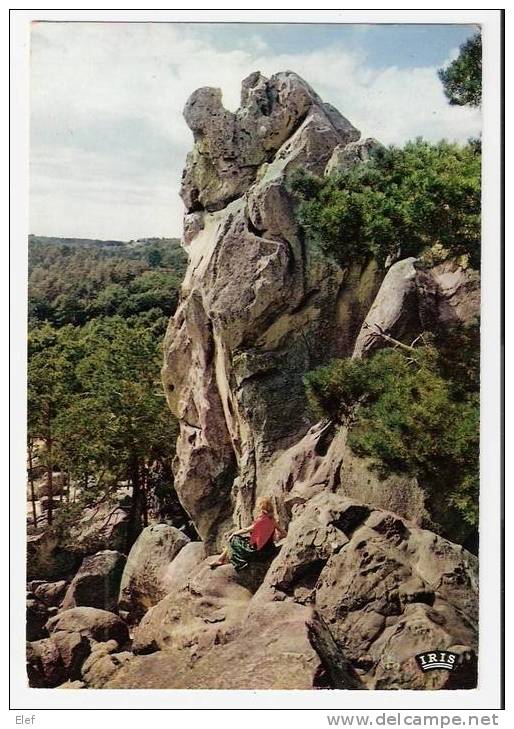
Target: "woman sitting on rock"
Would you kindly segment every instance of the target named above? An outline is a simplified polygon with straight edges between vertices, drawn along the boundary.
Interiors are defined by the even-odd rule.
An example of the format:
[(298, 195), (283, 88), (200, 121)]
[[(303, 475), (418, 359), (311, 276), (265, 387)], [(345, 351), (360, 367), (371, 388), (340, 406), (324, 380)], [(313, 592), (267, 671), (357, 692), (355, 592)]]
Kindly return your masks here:
[(258, 515), (251, 526), (234, 532), (229, 538), (228, 546), (214, 562), (210, 565), (213, 569), (230, 561), (238, 572), (243, 569), (252, 561), (262, 561), (272, 555), (275, 538), (280, 539), (286, 536), (286, 532), (281, 529), (274, 518), (272, 500), (268, 497), (264, 497), (259, 502), (257, 511)]

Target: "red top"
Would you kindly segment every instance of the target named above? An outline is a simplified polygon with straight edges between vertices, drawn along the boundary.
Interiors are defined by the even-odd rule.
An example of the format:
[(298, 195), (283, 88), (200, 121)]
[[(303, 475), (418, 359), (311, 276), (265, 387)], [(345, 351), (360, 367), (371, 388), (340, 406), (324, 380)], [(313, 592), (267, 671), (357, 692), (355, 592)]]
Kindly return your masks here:
[(273, 535), (274, 531), (278, 528), (278, 526), (274, 519), (266, 513), (262, 513), (255, 521), (250, 535), (250, 543), (258, 550), (262, 549), (268, 542)]

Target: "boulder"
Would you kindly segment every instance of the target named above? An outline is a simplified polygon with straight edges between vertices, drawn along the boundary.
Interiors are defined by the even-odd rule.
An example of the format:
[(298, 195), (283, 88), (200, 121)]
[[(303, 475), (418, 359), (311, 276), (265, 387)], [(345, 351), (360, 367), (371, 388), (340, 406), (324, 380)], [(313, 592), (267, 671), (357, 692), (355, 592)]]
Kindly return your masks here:
[(44, 582), (57, 580), (68, 579), (69, 575), (77, 569), (79, 561), (76, 554), (67, 548), (63, 548), (59, 541), (58, 537), (54, 531), (46, 529), (42, 533), (27, 535), (27, 577), (29, 581), (35, 580)]
[(185, 688), (258, 690), (263, 689), (290, 689), (335, 688), (356, 689), (363, 688), (360, 680), (336, 646), (323, 624), (312, 609), (292, 603), (273, 602), (262, 606), (248, 614), (239, 633), (231, 640), (216, 645), (188, 660), (184, 651), (176, 648), (134, 658), (112, 676), (104, 688)]
[(353, 357), (367, 356), (378, 348), (391, 345), (386, 336), (408, 343), (421, 333), (439, 327), (446, 328), (450, 325), (459, 324), (469, 325), (477, 322), (480, 314), (480, 282), (478, 272), (462, 266), (458, 260), (446, 256), (445, 261), (432, 266), (412, 257), (396, 262), (389, 268), (374, 302), (365, 319), (355, 345)]
[(117, 551), (105, 550), (84, 558), (79, 570), (71, 582), (66, 592), (62, 606), (64, 610), (79, 606), (88, 606), (105, 610), (112, 612), (116, 612), (121, 579), (126, 560), (125, 556)]
[(52, 688), (57, 686), (67, 679), (65, 668), (62, 662), (60, 653), (57, 646), (54, 641), (49, 638), (48, 638), (27, 643), (26, 660), (27, 658), (27, 675), (30, 688)]
[(374, 302), (365, 319), (355, 345), (353, 354), (355, 358), (366, 356), (378, 348), (388, 346), (388, 342), (381, 334), (403, 341), (410, 336), (411, 342), (423, 329), (420, 319), (418, 300), (417, 270), (415, 266), (416, 259), (411, 257), (402, 260), (391, 266), (384, 279)]
[(90, 653), (83, 663), (81, 669), (82, 674), (87, 673), (94, 663), (102, 657), (119, 651), (119, 646), (116, 640), (111, 640), (103, 642), (90, 641)]
[(90, 639), (100, 642), (108, 641), (112, 639), (117, 641), (119, 645), (124, 645), (128, 639), (128, 627), (119, 616), (107, 611), (91, 607), (76, 607), (58, 613), (47, 622), (46, 627), (51, 636), (55, 633), (61, 631), (65, 633), (77, 633)]
[(166, 594), (173, 594), (186, 585), (196, 568), (206, 557), (204, 544), (201, 542), (190, 542), (185, 544), (177, 555), (173, 560), (164, 570), (162, 574), (161, 581)]
[(96, 506), (90, 507), (83, 510), (80, 520), (72, 530), (70, 542), (70, 546), (74, 552), (83, 556), (105, 550), (113, 550), (124, 552), (126, 545), (128, 523), (129, 519), (127, 511), (117, 503), (104, 502)]
[(161, 600), (166, 594), (166, 587), (163, 580), (170, 564), (180, 551), (190, 540), (182, 532), (171, 526), (164, 524), (157, 524), (145, 528), (141, 533), (130, 551), (122, 576), (119, 594), (119, 609), (126, 612), (129, 620), (134, 621), (140, 618), (151, 607)]
[[(113, 661), (102, 661), (102, 659), (107, 658), (112, 654), (119, 653), (119, 646), (116, 640), (111, 640), (98, 643), (94, 641), (90, 641), (90, 645), (91, 649), (90, 653), (81, 666), (81, 677), (87, 687), (100, 688), (110, 675), (120, 664)], [(127, 653), (132, 657), (132, 653), (122, 652), (120, 655)]]
[[(437, 682), (431, 674), (423, 674), (416, 665), (415, 654), (430, 649), (451, 650), (451, 646), (463, 646), (462, 653), (476, 656), (478, 636), (477, 593), (477, 559), (464, 549), (394, 514), (333, 494), (321, 493), (298, 508), (279, 556), (275, 560), (253, 602), (259, 606), (271, 600), (292, 599), (313, 606), (322, 618), (337, 645), (368, 688), (443, 688), (444, 676), (440, 670)], [(388, 660), (397, 665), (394, 671), (387, 671)], [(466, 661), (468, 682), (470, 663)]]
[(351, 142), (345, 145), (340, 145), (336, 146), (325, 168), (325, 175), (328, 175), (346, 172), (356, 165), (369, 160), (375, 150), (380, 149), (382, 146), (378, 141), (372, 138)]
[[(456, 688), (461, 689), (477, 688), (477, 664), (476, 639), (473, 635), (473, 630), (465, 630), (461, 616), (446, 605), (439, 607), (438, 603), (431, 607), (424, 604), (414, 603), (407, 606), (402, 616), (395, 622), (385, 627), (382, 633), (371, 645), (369, 651), (370, 660), (373, 665), (372, 677), (368, 684), (369, 689), (398, 689), (427, 690)], [(444, 669), (434, 670), (424, 673), (420, 670), (415, 659), (415, 655), (426, 651), (426, 645), (458, 653), (457, 666), (451, 673)], [(472, 645), (460, 645), (457, 637), (460, 633), (465, 640), (471, 637)]]
[(65, 595), (68, 583), (64, 580), (60, 580), (55, 582), (42, 582), (36, 585), (33, 591), (35, 596), (43, 603), (49, 607), (58, 607), (61, 603)]
[(120, 653), (115, 653), (99, 655), (94, 654), (90, 657), (96, 659), (88, 662), (88, 665), (83, 667), (82, 674), (83, 679), (88, 688), (103, 688), (108, 680), (120, 667), (124, 665), (133, 658), (133, 654), (129, 651), (125, 651)]
[(75, 632), (71, 633), (59, 630), (52, 633), (51, 639), (57, 646), (66, 675), (70, 680), (79, 680), (81, 673), (81, 667), (84, 661), (89, 655), (91, 651), (90, 642), (87, 637)]
[(239, 584), (237, 572), (228, 564), (213, 570), (208, 563), (203, 562), (194, 569), (185, 585), (168, 595), (148, 611), (134, 631), (133, 642), (133, 652), (138, 653), (147, 653), (165, 649), (175, 648), (187, 650), (188, 654), (193, 657), (202, 654), (215, 644), (226, 641), (233, 632), (239, 630), (252, 595), (250, 591)]

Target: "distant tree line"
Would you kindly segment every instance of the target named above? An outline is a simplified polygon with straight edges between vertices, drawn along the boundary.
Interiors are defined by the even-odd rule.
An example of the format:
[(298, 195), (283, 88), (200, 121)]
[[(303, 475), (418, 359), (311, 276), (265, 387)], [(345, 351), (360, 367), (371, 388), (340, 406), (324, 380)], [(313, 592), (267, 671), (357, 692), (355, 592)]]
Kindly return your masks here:
[(118, 314), (125, 317), (158, 309), (167, 317), (176, 305), (177, 294), (187, 263), (186, 257), (177, 240), (171, 239), (154, 240), (145, 243), (90, 246), (65, 243), (52, 242), (32, 236), (29, 240), (29, 323), (45, 321), (61, 326), (68, 324), (81, 325), (92, 318)]
[[(28, 423), (28, 444), (31, 457), (37, 452), (38, 464), (45, 468), (48, 498), (47, 521), (51, 528), (63, 530), (72, 524), (78, 509), (114, 495), (122, 482), (128, 484), (132, 490), (128, 547), (148, 518), (148, 508), (156, 499), (165, 511), (167, 499), (173, 494), (171, 464), (179, 425), (166, 404), (160, 378), (162, 357), (161, 342), (169, 318), (174, 312), (187, 258), (176, 240), (159, 239), (133, 244), (70, 244), (54, 239), (50, 242), (32, 236), (29, 241)], [(62, 503), (55, 509), (53, 473), (56, 469), (67, 475), (67, 483), (73, 482), (78, 488), (80, 503)]]

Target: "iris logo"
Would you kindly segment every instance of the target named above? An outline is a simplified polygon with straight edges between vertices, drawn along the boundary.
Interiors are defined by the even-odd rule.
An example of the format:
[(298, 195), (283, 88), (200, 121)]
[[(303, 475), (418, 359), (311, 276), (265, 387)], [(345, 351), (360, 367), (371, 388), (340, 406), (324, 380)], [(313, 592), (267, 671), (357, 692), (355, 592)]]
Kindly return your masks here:
[(442, 669), (452, 671), (457, 663), (458, 654), (446, 651), (437, 650), (419, 654), (415, 656), (417, 662), (422, 671), (425, 672), (436, 669)]

